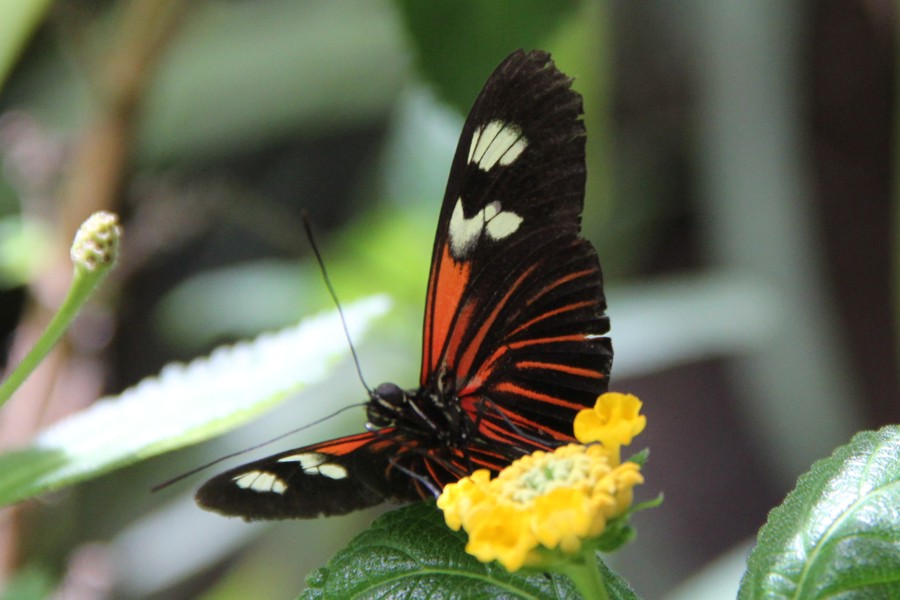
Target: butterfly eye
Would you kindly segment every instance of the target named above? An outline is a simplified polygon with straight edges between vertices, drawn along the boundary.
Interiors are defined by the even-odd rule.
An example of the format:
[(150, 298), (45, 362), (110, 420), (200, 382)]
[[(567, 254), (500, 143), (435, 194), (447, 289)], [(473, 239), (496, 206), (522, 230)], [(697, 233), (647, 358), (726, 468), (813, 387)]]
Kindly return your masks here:
[(402, 389), (394, 383), (384, 383), (377, 386), (374, 391), (374, 395), (377, 400), (384, 404), (395, 406), (402, 404), (405, 395)]
[(400, 387), (395, 384), (389, 383), (383, 383), (376, 387), (372, 395), (372, 402), (369, 403), (367, 410), (367, 417), (369, 424), (375, 427), (385, 427), (394, 424), (399, 416), (402, 415), (403, 407), (406, 401), (406, 394)]

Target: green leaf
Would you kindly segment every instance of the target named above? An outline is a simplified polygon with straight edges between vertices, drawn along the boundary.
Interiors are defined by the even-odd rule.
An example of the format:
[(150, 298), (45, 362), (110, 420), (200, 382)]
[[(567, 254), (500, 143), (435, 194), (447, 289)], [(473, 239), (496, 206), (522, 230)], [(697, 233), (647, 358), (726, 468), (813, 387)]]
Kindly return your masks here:
[(463, 114), (467, 113), (487, 77), (505, 56), (519, 48), (529, 50), (540, 48), (565, 18), (573, 14), (578, 2), (571, 0), (558, 0), (554, 2), (543, 0), (434, 0), (427, 2), (412, 0), (400, 0), (398, 4), (413, 42), (417, 49), (422, 70), (437, 89), (441, 98), (454, 106)]
[[(405, 80), (405, 48), (398, 37), (395, 13), (384, 2), (298, 2), (294, 0), (269, 0), (265, 2), (191, 2), (191, 14), (168, 48), (143, 102), (136, 144), (137, 160), (144, 163), (165, 164), (201, 161), (227, 160), (230, 156), (262, 151), (283, 140), (287, 132), (303, 131), (305, 136), (328, 135), (381, 123), (393, 106)], [(297, 193), (302, 195), (303, 170), (293, 176)]]
[(13, 575), (0, 590), (0, 600), (44, 600), (51, 597), (55, 586), (56, 582), (46, 570), (33, 565), (29, 565)]
[(47, 265), (53, 246), (51, 235), (39, 221), (27, 219), (19, 215), (0, 218), (0, 289), (7, 289), (24, 285), (33, 279), (38, 272)]
[(0, 89), (17, 61), (24, 46), (34, 31), (38, 27), (52, 4), (51, 0), (19, 0), (15, 2), (5, 2), (0, 5)]
[[(326, 566), (312, 573), (307, 579), (308, 588), (300, 597), (305, 600), (317, 600), (329, 598), (411, 598), (522, 599), (557, 599), (577, 597), (574, 586), (565, 576), (549, 574), (511, 574), (497, 563), (483, 564), (465, 552), (466, 535), (461, 532), (454, 532), (445, 525), (442, 514), (432, 502), (422, 502), (388, 513), (377, 519), (370, 528), (353, 539), (346, 548), (336, 554)], [(625, 582), (600, 562), (600, 566), (611, 599), (632, 599), (636, 597)]]
[[(44, 430), (27, 448), (0, 455), (0, 505), (9, 504), (89, 478), (161, 453), (209, 439), (250, 420), (292, 394), (325, 378), (331, 365), (349, 352), (337, 313), (331, 312), (306, 319), (296, 326), (229, 347), (218, 348), (208, 357), (197, 359), (186, 365), (169, 365), (156, 377), (149, 378), (117, 396), (100, 399), (90, 407)], [(373, 297), (347, 306), (344, 310), (351, 337), (357, 341), (368, 324), (388, 309), (386, 297)]]
[(635, 513), (645, 510), (659, 507), (663, 501), (664, 496), (660, 495), (653, 499), (632, 505), (626, 513), (611, 519), (607, 522), (603, 532), (593, 543), (596, 550), (605, 553), (610, 553), (616, 551), (622, 546), (634, 540), (637, 534), (635, 529), (630, 523), (631, 518)]
[(781, 505), (771, 512), (767, 523), (760, 532), (758, 544), (751, 554), (747, 571), (741, 583), (738, 597), (745, 600), (759, 598), (900, 598), (900, 449), (900, 426), (888, 426), (876, 432), (864, 432), (855, 436), (849, 444), (838, 449), (831, 457), (817, 462), (808, 473), (800, 477), (796, 487)]

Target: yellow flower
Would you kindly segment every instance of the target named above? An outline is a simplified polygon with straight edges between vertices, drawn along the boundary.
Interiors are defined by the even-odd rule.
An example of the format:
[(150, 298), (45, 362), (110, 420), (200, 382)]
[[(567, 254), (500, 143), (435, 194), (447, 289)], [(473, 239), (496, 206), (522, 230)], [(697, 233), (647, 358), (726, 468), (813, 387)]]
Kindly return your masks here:
[(445, 487), (437, 502), (448, 524), (454, 531), (464, 527), (469, 537), (467, 551), (483, 562), (497, 560), (512, 572), (525, 565), (538, 566), (547, 560), (546, 549), (563, 556), (576, 554), (582, 550), (584, 542), (601, 535), (609, 519), (624, 514), (631, 504), (633, 486), (643, 482), (639, 465), (630, 462), (617, 466), (612, 464), (610, 452), (604, 446), (569, 444), (550, 453), (539, 451), (515, 461), (491, 481), (488, 471), (482, 470)]
[[(484, 469), (476, 471), (471, 475), (460, 480), (454, 485), (445, 487), (438, 501), (438, 506), (442, 508), (447, 525), (454, 530), (459, 530), (462, 522), (462, 516), (470, 511), (473, 504), (480, 502), (484, 496), (483, 487), (490, 479), (490, 472)], [(445, 506), (440, 506), (442, 501)]]
[(598, 398), (594, 408), (580, 411), (576, 416), (574, 422), (574, 435), (582, 443), (600, 442), (610, 453), (615, 465), (620, 462), (620, 447), (631, 443), (632, 439), (643, 431), (646, 425), (646, 417), (639, 414), (642, 403), (636, 396), (609, 391)]
[(529, 553), (536, 545), (534, 537), (528, 530), (527, 523), (528, 516), (526, 511), (513, 505), (502, 503), (498, 504), (481, 505), (466, 516), (462, 524), (469, 533), (469, 541), (466, 547), (467, 552), (483, 562), (497, 560), (503, 564), (511, 571), (518, 570), (523, 564)]

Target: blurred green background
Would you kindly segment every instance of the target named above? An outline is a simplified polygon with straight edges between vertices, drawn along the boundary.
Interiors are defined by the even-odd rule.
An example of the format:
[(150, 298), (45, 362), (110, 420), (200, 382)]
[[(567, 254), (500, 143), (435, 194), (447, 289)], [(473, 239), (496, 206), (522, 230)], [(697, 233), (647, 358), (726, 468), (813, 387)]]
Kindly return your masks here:
[[(358, 350), (367, 380), (413, 386), (418, 372), (422, 312), (430, 249), (449, 164), (465, 113), (493, 67), (516, 47), (548, 49), (585, 98), (589, 177), (584, 226), (604, 265), (616, 358), (611, 387), (641, 396), (650, 423), (640, 442), (652, 448), (641, 499), (665, 492), (665, 505), (635, 518), (640, 537), (611, 562), (644, 598), (732, 597), (752, 536), (800, 473), (860, 429), (898, 421), (897, 284), (893, 176), (896, 5), (886, 0), (616, 2), (612, 1), (226, 0), (22, 1), (0, 5), (0, 330), (12, 355), (53, 307), (67, 284), (66, 248), (79, 222), (98, 207), (120, 213), (126, 231), (121, 263), (103, 292), (79, 321), (60, 357), (0, 412), (0, 449), (23, 444), (42, 426), (106, 393), (117, 393), (173, 361), (190, 359), (218, 345), (292, 323), (330, 304), (300, 225), (301, 210), (309, 211), (338, 294), (344, 302), (374, 292), (391, 293), (397, 307)], [(302, 590), (304, 577), (371, 521), (377, 511), (318, 521), (246, 525), (195, 508), (190, 495), (203, 478), (151, 495), (148, 488), (197, 464), (311, 421), (308, 404), (290, 402), (262, 420), (209, 444), (164, 456), (17, 508), (0, 510), (0, 587), (9, 597), (40, 598), (55, 592), (74, 598), (287, 598)], [(366, 399), (350, 364), (302, 401), (335, 408)], [(362, 429), (362, 410), (292, 438), (281, 449)]]

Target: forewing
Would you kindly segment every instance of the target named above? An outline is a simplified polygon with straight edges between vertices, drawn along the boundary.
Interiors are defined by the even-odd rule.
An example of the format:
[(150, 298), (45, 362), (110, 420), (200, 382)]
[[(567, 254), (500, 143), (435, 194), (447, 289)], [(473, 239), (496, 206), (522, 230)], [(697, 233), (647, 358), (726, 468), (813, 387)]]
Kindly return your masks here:
[(408, 477), (398, 472), (393, 461), (398, 454), (399, 441), (393, 438), (391, 428), (375, 432), (366, 432), (283, 452), (227, 471), (207, 481), (197, 492), (196, 501), (204, 508), (229, 516), (240, 516), (246, 520), (304, 518), (344, 514), (388, 501), (399, 502), (412, 500), (419, 497)]
[(570, 87), (571, 80), (556, 69), (547, 53), (516, 51), (500, 64), (483, 88), (465, 124), (453, 162), (438, 224), (426, 301), (421, 385), (443, 390), (449, 377), (461, 402), (477, 419), (486, 438), (533, 447), (529, 436), (571, 439), (571, 424), (576, 410), (592, 404), (597, 395), (605, 390), (612, 358), (611, 344), (603, 335), (609, 328), (599, 263), (594, 248), (579, 235), (585, 180), (585, 130), (581, 120), (582, 100)]

